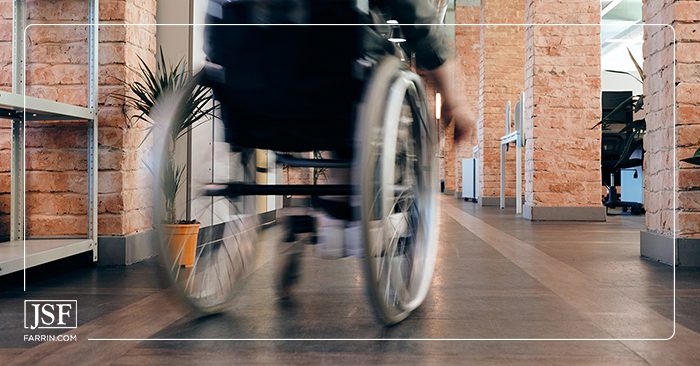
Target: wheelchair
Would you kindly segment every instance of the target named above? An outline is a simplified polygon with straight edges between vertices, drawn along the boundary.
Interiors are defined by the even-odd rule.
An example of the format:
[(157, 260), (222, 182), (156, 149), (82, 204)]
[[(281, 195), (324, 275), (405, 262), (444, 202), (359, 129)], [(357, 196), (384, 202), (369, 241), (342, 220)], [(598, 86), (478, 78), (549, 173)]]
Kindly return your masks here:
[[(358, 221), (364, 246), (364, 263), (368, 291), (378, 319), (388, 326), (402, 321), (424, 301), (429, 289), (436, 260), (437, 244), (437, 167), (435, 151), (435, 122), (430, 116), (421, 79), (395, 53), (395, 45), (383, 39), (381, 49), (368, 52), (364, 36), (379, 36), (367, 26), (329, 26), (299, 25), (319, 23), (348, 24), (369, 23), (359, 11), (338, 11), (340, 0), (306, 2), (312, 9), (302, 13), (294, 9), (260, 9), (258, 1), (211, 1), (206, 36), (207, 65), (182, 88), (159, 98), (157, 118), (161, 138), (156, 136), (154, 218), (162, 262), (174, 288), (189, 305), (203, 314), (221, 311), (232, 304), (236, 295), (259, 265), (261, 196), (306, 196), (321, 207), (325, 196), (345, 196), (348, 201), (342, 201), (349, 220)], [(173, 202), (163, 198), (179, 188), (165, 183), (163, 177), (182, 177), (183, 171), (172, 166), (173, 147), (167, 140), (198, 132), (220, 140), (208, 146), (192, 146), (193, 154), (211, 151), (202, 161), (191, 161), (192, 187), (187, 194), (179, 193), (176, 201), (191, 203), (190, 218), (200, 224), (196, 238), (183, 245), (175, 245), (172, 233), (158, 223), (165, 222)], [(275, 151), (277, 163), (292, 167), (350, 170), (351, 179), (341, 184), (261, 184), (257, 178), (267, 171), (256, 166), (256, 149)], [(219, 132), (207, 123), (191, 122), (185, 110), (205, 110), (222, 123)], [(313, 151), (331, 151), (333, 158), (313, 159), (298, 156)], [(301, 220), (296, 226), (313, 225), (313, 221)], [(213, 101), (201, 102), (203, 95), (213, 95)], [(291, 232), (311, 231), (296, 227)], [(295, 2), (278, 2), (287, 7)]]

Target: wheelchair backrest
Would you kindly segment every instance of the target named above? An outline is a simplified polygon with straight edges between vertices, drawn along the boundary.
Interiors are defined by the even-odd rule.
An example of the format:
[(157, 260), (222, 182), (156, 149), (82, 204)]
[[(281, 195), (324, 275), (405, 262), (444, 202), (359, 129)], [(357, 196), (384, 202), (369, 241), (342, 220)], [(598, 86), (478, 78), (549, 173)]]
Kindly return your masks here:
[(215, 19), (221, 19), (230, 24), (353, 24), (358, 21), (357, 13), (368, 13), (368, 0), (209, 0), (207, 15)]
[[(353, 73), (356, 61), (362, 54), (362, 40), (360, 27), (348, 24), (364, 24), (362, 12), (357, 11), (355, 0), (210, 0), (205, 35), (205, 52), (210, 61), (225, 68), (226, 84), (217, 94), (217, 99), (221, 99), (226, 122), (234, 126), (239, 136), (248, 136), (262, 147), (275, 148), (280, 141), (262, 141), (271, 130), (292, 134), (321, 134), (332, 140), (330, 133), (352, 134), (350, 129), (354, 116), (354, 104), (359, 98), (363, 84)], [(328, 126), (334, 123), (344, 125), (340, 131), (329, 131)], [(250, 128), (242, 125), (252, 122), (258, 125)], [(285, 146), (286, 151), (294, 148)], [(350, 136), (343, 136), (344, 142)]]

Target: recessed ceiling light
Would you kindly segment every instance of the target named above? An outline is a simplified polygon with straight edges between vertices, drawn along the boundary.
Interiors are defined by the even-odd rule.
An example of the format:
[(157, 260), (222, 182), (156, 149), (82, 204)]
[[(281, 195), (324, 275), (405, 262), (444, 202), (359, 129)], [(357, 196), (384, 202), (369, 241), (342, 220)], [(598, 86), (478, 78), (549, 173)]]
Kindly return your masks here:
[(635, 44), (639, 44), (643, 43), (643, 39), (641, 38), (632, 39), (628, 39), (612, 38), (614, 39), (609, 39), (602, 41), (605, 43), (618, 43)]

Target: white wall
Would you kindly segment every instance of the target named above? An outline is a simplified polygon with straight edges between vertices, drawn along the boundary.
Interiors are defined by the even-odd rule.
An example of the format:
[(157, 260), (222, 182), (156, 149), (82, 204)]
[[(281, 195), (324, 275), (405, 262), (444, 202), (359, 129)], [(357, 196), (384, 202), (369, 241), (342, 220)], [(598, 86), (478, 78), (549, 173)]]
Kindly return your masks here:
[(163, 48), (167, 57), (170, 62), (175, 62), (184, 57), (187, 61), (189, 55), (191, 42), (190, 27), (186, 25), (190, 22), (190, 16), (189, 12), (190, 6), (190, 0), (169, 0), (165, 1), (158, 1), (157, 8), (156, 20), (158, 24), (184, 24), (181, 26), (171, 26), (159, 25), (157, 28), (157, 46)]
[[(603, 71), (601, 74), (601, 85), (603, 91), (632, 91), (634, 95), (643, 94), (643, 85), (638, 81), (629, 75)], [(630, 72), (638, 78), (640, 77), (635, 72)]]
[[(167, 62), (173, 64), (180, 61), (189, 62), (191, 38), (189, 26), (190, 18), (189, 14), (190, 0), (169, 0), (167, 1), (159, 1), (157, 4), (156, 20), (158, 24), (184, 24), (182, 25), (161, 25), (157, 26), (156, 31), (157, 49), (162, 49)], [(179, 166), (183, 167), (187, 165), (187, 138), (184, 137), (178, 140), (175, 159), (175, 163)], [(187, 186), (183, 187), (178, 195), (176, 205), (178, 219), (187, 219), (186, 210), (186, 192)]]

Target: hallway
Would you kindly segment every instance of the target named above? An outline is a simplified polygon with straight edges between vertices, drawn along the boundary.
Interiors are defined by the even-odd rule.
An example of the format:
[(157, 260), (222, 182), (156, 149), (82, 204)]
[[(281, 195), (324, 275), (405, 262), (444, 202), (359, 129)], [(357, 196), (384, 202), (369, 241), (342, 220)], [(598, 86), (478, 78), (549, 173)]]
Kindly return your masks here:
[[(308, 246), (300, 284), (295, 289), (293, 306), (283, 308), (276, 302), (272, 285), (275, 265), (268, 257), (243, 291), (236, 306), (223, 315), (200, 318), (174, 301), (159, 275), (155, 259), (128, 267), (80, 267), (71, 271), (53, 270), (54, 276), (28, 277), (28, 294), (21, 294), (21, 277), (12, 277), (12, 283), (5, 283), (0, 298), (0, 324), (5, 325), (0, 337), (2, 364), (65, 364), (69, 353), (76, 364), (126, 365), (187, 363), (194, 364), (305, 364), (321, 362), (332, 364), (404, 363), (417, 364), (524, 364), (611, 365), (662, 364), (695, 365), (700, 363), (700, 291), (697, 287), (700, 270), (679, 270), (676, 279), (676, 334), (672, 340), (636, 341), (615, 338), (667, 338), (673, 334), (673, 267), (648, 262), (639, 258), (639, 233), (644, 224), (641, 218), (626, 216), (610, 217), (606, 223), (541, 223), (522, 220), (511, 211), (486, 208), (443, 196), (440, 223), (440, 252), (433, 285), (425, 304), (403, 323), (388, 329), (379, 326), (373, 317), (365, 293), (362, 268), (358, 259), (348, 258), (332, 261), (315, 258)], [(23, 341), (22, 299), (78, 299), (78, 328), (68, 332), (77, 335), (77, 342), (55, 342), (37, 343)], [(273, 248), (277, 228), (267, 229), (265, 245)], [(391, 341), (361, 339), (367, 338), (404, 339)], [(551, 339), (580, 339), (575, 342)], [(549, 339), (529, 342), (521, 339)]]

